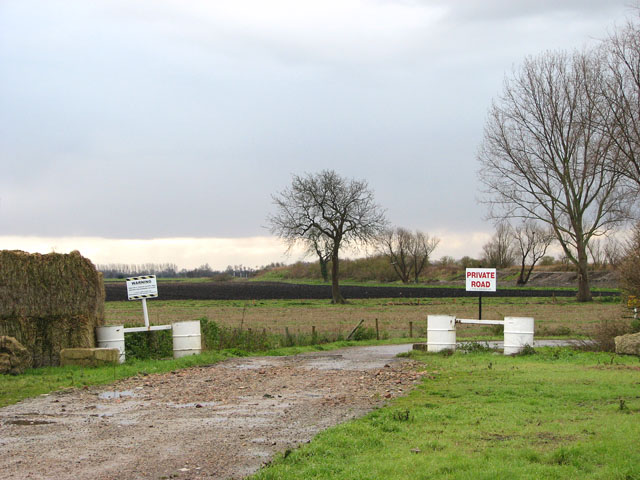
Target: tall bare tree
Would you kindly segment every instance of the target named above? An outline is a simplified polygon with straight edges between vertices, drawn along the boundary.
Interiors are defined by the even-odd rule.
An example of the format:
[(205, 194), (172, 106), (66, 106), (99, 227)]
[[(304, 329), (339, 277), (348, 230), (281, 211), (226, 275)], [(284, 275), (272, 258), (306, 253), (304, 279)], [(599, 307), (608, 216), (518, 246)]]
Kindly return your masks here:
[(496, 226), (496, 232), (490, 241), (483, 246), (483, 263), (488, 267), (504, 268), (512, 266), (515, 261), (515, 252), (513, 242), (514, 239), (511, 227), (507, 222), (499, 222)]
[(408, 283), (413, 275), (414, 283), (418, 283), (420, 274), (429, 263), (430, 256), (438, 245), (440, 240), (436, 238), (417, 230), (412, 232), (401, 227), (393, 229), (386, 229), (381, 235), (379, 239), (379, 250), (388, 257), (396, 273), (403, 283)]
[(356, 245), (368, 243), (376, 238), (386, 225), (384, 211), (375, 203), (373, 193), (369, 188), (367, 182), (342, 177), (332, 170), (324, 170), (318, 173), (301, 176), (294, 175), (291, 186), (272, 196), (277, 212), (268, 217), (271, 232), (279, 236), (291, 245), (302, 243), (308, 248), (314, 241), (321, 240), (329, 242), (331, 250), (332, 303), (346, 303), (339, 289), (339, 252), (342, 247), (352, 244)]
[(413, 269), (413, 264), (411, 256), (414, 249), (415, 238), (411, 232), (401, 227), (391, 229), (385, 229), (380, 236), (378, 249), (387, 256), (395, 272), (403, 283), (408, 283)]
[(606, 100), (610, 115), (609, 121), (603, 123), (602, 127), (607, 131), (620, 152), (620, 165), (625, 175), (640, 188), (640, 22), (640, 10), (636, 14), (636, 21), (630, 20), (622, 27), (615, 30), (604, 43), (605, 57), (608, 68), (606, 82), (602, 82), (602, 93)]
[(603, 80), (603, 60), (593, 52), (557, 53), (550, 52), (537, 57), (527, 58), (522, 66), (505, 80), (502, 94), (493, 102), (485, 129), (484, 138), (478, 157), (482, 167), (478, 175), (486, 187), (484, 201), (490, 205), (490, 216), (496, 219), (519, 218), (536, 220), (550, 225), (565, 254), (578, 272), (578, 301), (591, 301), (588, 266), (587, 246), (592, 238), (606, 232), (627, 218), (630, 195), (624, 195), (620, 171), (616, 168), (618, 151), (611, 138), (598, 127), (610, 121), (602, 96), (597, 93)]
[(513, 234), (515, 241), (515, 247), (518, 253), (520, 260), (520, 272), (516, 284), (522, 286), (527, 283), (534, 268), (537, 262), (544, 257), (548, 248), (555, 239), (553, 231), (549, 228), (544, 228), (538, 223), (528, 220), (519, 225), (513, 229)]
[(439, 245), (440, 239), (417, 230), (414, 235), (414, 240), (411, 251), (411, 258), (413, 266), (414, 283), (419, 283), (419, 277), (425, 267), (429, 265), (429, 260), (433, 252), (437, 247)]

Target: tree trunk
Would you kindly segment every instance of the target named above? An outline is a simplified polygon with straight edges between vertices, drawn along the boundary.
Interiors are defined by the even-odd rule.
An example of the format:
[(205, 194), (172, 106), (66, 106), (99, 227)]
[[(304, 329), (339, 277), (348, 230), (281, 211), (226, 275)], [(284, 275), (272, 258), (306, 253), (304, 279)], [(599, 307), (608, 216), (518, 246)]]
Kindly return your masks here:
[(528, 279), (528, 275), (526, 279), (524, 274), (526, 266), (524, 258), (521, 264), (521, 268), (520, 271), (519, 276), (516, 283), (517, 286), (524, 286)]
[(592, 297), (590, 289), (588, 269), (588, 259), (585, 245), (581, 244), (578, 244), (578, 262), (577, 266), (578, 274), (578, 288), (577, 301), (582, 302), (587, 302), (592, 300)]
[(528, 270), (524, 279), (523, 285), (527, 283), (528, 283), (530, 276), (534, 268), (535, 264), (535, 263), (532, 262), (532, 263)]
[(341, 294), (339, 288), (339, 263), (338, 252), (336, 248), (332, 254), (332, 272), (331, 276), (332, 284), (332, 304), (342, 304), (346, 303), (344, 298)]
[(328, 282), (328, 269), (327, 267), (328, 261), (323, 258), (321, 255), (319, 258), (320, 269), (322, 278), (324, 282)]

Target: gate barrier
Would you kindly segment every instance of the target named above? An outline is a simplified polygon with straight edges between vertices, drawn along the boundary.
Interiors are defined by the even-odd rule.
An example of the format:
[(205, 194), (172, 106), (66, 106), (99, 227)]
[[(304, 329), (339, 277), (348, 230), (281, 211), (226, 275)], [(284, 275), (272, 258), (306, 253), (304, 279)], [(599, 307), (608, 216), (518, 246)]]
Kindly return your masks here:
[(190, 321), (188, 322), (177, 322), (170, 325), (151, 326), (139, 327), (125, 328), (121, 325), (96, 327), (96, 336), (98, 347), (103, 348), (117, 348), (120, 352), (119, 363), (125, 363), (125, 333), (135, 332), (165, 330), (172, 329), (173, 345), (173, 357), (177, 358), (188, 355), (193, 355), (201, 353), (201, 346), (200, 321)]
[(446, 315), (428, 315), (427, 322), (427, 351), (432, 352), (437, 352), (445, 350), (456, 350), (456, 324), (504, 325), (504, 355), (513, 355), (521, 352), (525, 345), (533, 346), (534, 340), (534, 318), (530, 317), (507, 317), (503, 320), (490, 320), (458, 319), (454, 316)]

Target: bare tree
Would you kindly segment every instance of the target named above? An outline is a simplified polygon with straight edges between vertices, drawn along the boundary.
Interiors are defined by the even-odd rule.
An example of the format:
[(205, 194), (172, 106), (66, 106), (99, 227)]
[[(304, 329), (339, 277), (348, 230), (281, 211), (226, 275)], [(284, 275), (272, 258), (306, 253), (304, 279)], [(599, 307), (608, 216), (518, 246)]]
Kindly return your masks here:
[(513, 234), (518, 255), (520, 259), (520, 272), (516, 284), (522, 286), (527, 283), (534, 268), (537, 262), (544, 257), (548, 248), (555, 239), (553, 231), (549, 228), (543, 228), (537, 223), (530, 220), (524, 222), (513, 229)]
[(396, 273), (403, 283), (408, 283), (413, 275), (414, 283), (418, 283), (420, 274), (429, 263), (429, 258), (439, 243), (439, 239), (428, 235), (418, 230), (413, 233), (403, 228), (399, 227), (398, 228), (385, 230), (380, 237), (379, 242), (379, 250), (388, 257)]
[(515, 252), (513, 244), (513, 236), (511, 228), (509, 224), (505, 222), (499, 222), (496, 227), (496, 232), (490, 241), (483, 246), (483, 261), (487, 267), (505, 268), (512, 266), (515, 261)]
[(420, 274), (421, 274), (425, 267), (429, 265), (429, 260), (433, 252), (437, 247), (440, 241), (439, 238), (430, 236), (420, 231), (416, 231), (414, 235), (414, 241), (412, 247), (414, 247), (410, 250), (413, 269), (414, 279), (414, 283), (418, 283)]
[(408, 283), (414, 266), (412, 260), (412, 253), (414, 249), (415, 238), (412, 233), (404, 228), (399, 227), (392, 229), (385, 229), (379, 237), (378, 248), (382, 253), (388, 257), (395, 272), (403, 283)]
[(327, 240), (331, 248), (331, 263), (332, 303), (346, 303), (339, 289), (339, 253), (341, 248), (350, 244), (366, 244), (377, 238), (380, 232), (386, 225), (384, 213), (380, 206), (375, 203), (373, 193), (365, 181), (346, 179), (331, 170), (324, 170), (318, 173), (301, 176), (294, 175), (291, 186), (272, 197), (277, 210), (276, 214), (268, 217), (271, 232), (288, 242), (290, 246), (302, 242), (308, 249), (315, 239)]
[(605, 263), (616, 269), (620, 264), (623, 258), (623, 253), (624, 247), (618, 239), (610, 236), (604, 247)]
[[(609, 110), (610, 119), (601, 125), (608, 134), (620, 152), (620, 165), (625, 175), (640, 188), (640, 25), (630, 19), (623, 27), (614, 31), (607, 40), (604, 45), (608, 69), (606, 81), (602, 83), (602, 92)], [(638, 14), (636, 20), (640, 19)]]
[(610, 121), (601, 95), (597, 94), (603, 78), (603, 61), (595, 52), (551, 53), (526, 59), (522, 67), (505, 81), (502, 95), (493, 102), (485, 129), (484, 138), (478, 157), (481, 164), (480, 178), (487, 188), (484, 199), (490, 206), (490, 217), (497, 219), (519, 218), (536, 220), (550, 225), (566, 256), (576, 268), (578, 275), (578, 301), (591, 301), (589, 281), (587, 247), (592, 238), (605, 233), (628, 217), (630, 195), (625, 195), (621, 174), (616, 167), (618, 151), (610, 137), (597, 127)]
[(596, 270), (602, 269), (605, 265), (606, 261), (606, 257), (604, 249), (603, 242), (602, 238), (595, 238), (589, 243), (588, 248), (588, 253), (591, 258), (591, 263), (592, 267)]

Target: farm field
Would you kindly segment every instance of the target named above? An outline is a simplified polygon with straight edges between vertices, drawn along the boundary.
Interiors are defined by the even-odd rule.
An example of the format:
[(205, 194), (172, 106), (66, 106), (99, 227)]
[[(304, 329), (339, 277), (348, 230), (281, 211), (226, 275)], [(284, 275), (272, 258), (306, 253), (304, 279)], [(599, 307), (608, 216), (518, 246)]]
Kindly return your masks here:
[[(346, 305), (332, 305), (325, 300), (178, 300), (173, 301), (156, 299), (148, 301), (149, 316), (152, 324), (162, 324), (206, 318), (229, 327), (260, 330), (265, 329), (270, 333), (283, 333), (286, 327), (293, 333), (310, 334), (313, 326), (318, 333), (341, 334), (345, 337), (361, 319), (365, 328), (374, 328), (377, 318), (381, 337), (408, 337), (412, 321), (414, 337), (425, 337), (427, 314), (448, 314), (463, 318), (478, 318), (478, 298), (436, 298), (388, 299), (353, 299)], [(531, 316), (535, 318), (536, 337), (588, 335), (594, 326), (605, 320), (617, 320), (629, 314), (617, 298), (603, 297), (588, 304), (579, 303), (569, 298), (532, 297), (526, 298), (496, 297), (483, 299), (483, 319), (501, 319), (506, 316)], [(143, 325), (142, 307), (138, 301), (106, 302), (106, 324)], [(490, 326), (465, 325), (458, 329), (459, 338), (498, 335)]]
[[(327, 284), (275, 282), (215, 282), (207, 281), (171, 282), (160, 279), (159, 295), (165, 300), (230, 300), (297, 299), (331, 299), (331, 286)], [(445, 286), (362, 284), (345, 284), (341, 285), (341, 291), (346, 299), (381, 298), (424, 298), (475, 297), (474, 292), (466, 292), (463, 284)], [(499, 288), (498, 292), (488, 292), (483, 295), (488, 298), (497, 297), (572, 297), (576, 295), (575, 288), (554, 288), (546, 286), (531, 288)], [(128, 297), (124, 280), (105, 282), (106, 301), (124, 300)], [(617, 289), (598, 289), (593, 295), (618, 295)]]

